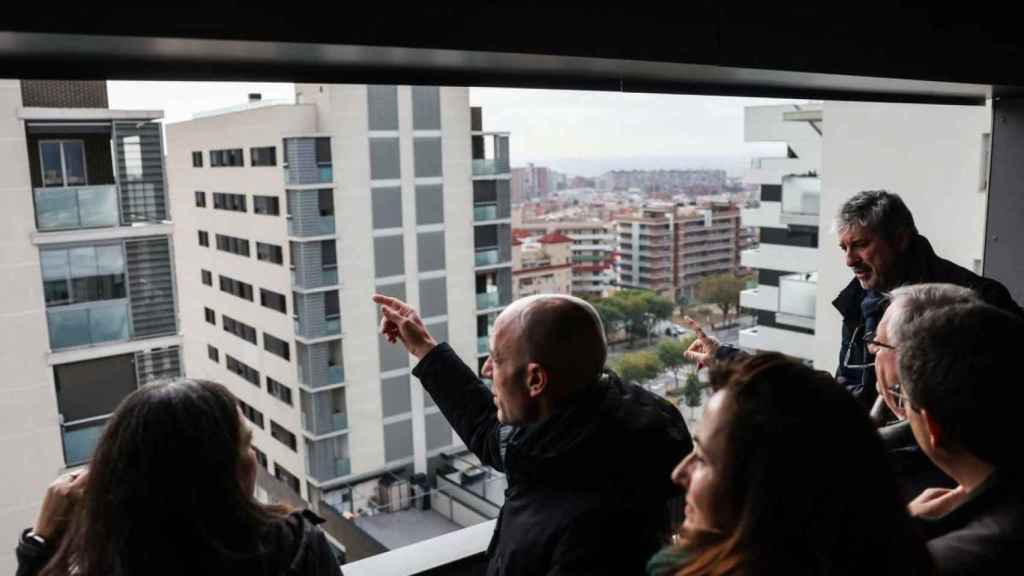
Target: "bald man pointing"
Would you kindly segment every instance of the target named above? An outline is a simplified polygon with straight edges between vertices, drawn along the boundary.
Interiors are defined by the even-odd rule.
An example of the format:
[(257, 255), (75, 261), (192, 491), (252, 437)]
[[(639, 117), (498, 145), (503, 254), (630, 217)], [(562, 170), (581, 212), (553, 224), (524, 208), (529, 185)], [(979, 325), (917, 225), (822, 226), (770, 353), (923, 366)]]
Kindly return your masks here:
[(608, 353), (602, 323), (593, 307), (581, 299), (563, 295), (540, 295), (516, 300), (497, 317), (482, 375), (493, 381), (493, 393), (446, 343), (436, 343), (413, 308), (396, 299), (374, 295), (383, 312), (381, 331), (393, 342), (399, 342), (420, 361), (413, 371), (468, 448), (486, 464), (506, 473), (510, 485), (489, 549), (489, 575), (643, 574), (646, 561), (664, 544), (670, 530), (667, 503), (678, 494), (669, 480), (673, 468), (693, 448), (690, 435), (676, 407), (638, 386), (625, 384), (603, 367)]

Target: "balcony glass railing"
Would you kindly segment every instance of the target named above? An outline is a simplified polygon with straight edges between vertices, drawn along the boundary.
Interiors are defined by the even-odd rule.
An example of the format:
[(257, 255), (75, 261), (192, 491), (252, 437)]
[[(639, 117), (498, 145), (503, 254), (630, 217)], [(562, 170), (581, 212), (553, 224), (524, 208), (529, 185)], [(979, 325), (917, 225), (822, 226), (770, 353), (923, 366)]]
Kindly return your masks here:
[(328, 384), (338, 384), (344, 382), (344, 372), (343, 367), (339, 366), (328, 366), (327, 373), (327, 380)]
[(290, 236), (303, 237), (330, 235), (335, 234), (336, 229), (334, 215), (327, 216), (316, 216), (300, 220), (295, 217), (288, 217), (288, 232)]
[(473, 176), (486, 176), (504, 174), (510, 172), (510, 168), (508, 158), (497, 158), (493, 159), (473, 159), (472, 164)]
[(339, 458), (335, 460), (335, 473), (336, 477), (340, 477), (345, 476), (351, 474), (351, 463), (350, 459), (344, 458)]
[(100, 185), (56, 188), (38, 188), (34, 189), (37, 226), (40, 231), (64, 230), (69, 229), (111, 227), (117, 226), (119, 222), (117, 195), (117, 187), (113, 185)]
[(481, 336), (477, 338), (477, 346), (478, 354), (488, 354), (490, 349), (489, 346), (489, 336)]
[(782, 212), (795, 215), (818, 215), (820, 211), (821, 179), (814, 176), (785, 176), (782, 183)]
[(498, 218), (498, 206), (493, 204), (491, 205), (478, 205), (474, 206), (474, 221), (478, 222), (485, 221), (494, 220)]
[(56, 307), (47, 310), (47, 316), (51, 349), (55, 350), (77, 346), (91, 345), (105, 342), (129, 340), (130, 336), (128, 305), (127, 299), (121, 299), (71, 307)]
[(475, 254), (475, 267), (485, 266), (496, 265), (499, 261), (499, 250), (495, 248), (493, 249), (478, 251)]
[(484, 310), (494, 308), (500, 306), (500, 294), (497, 290), (492, 292), (476, 293), (477, 310)]
[(337, 431), (347, 429), (347, 417), (346, 413), (342, 412), (332, 414), (332, 430)]
[(815, 318), (816, 314), (817, 284), (817, 274), (796, 274), (781, 276), (779, 280), (779, 312), (806, 318)]
[(92, 419), (78, 423), (65, 424), (62, 429), (65, 462), (68, 467), (88, 462), (110, 417), (105, 417), (100, 419)]

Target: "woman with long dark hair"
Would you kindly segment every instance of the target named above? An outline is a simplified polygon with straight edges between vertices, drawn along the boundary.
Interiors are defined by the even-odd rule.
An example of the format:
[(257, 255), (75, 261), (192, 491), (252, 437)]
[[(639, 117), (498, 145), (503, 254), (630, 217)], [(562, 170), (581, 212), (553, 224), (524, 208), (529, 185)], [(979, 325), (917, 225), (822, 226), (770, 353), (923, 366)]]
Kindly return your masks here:
[(878, 435), (860, 405), (829, 376), (778, 354), (763, 354), (716, 366), (711, 373), (712, 394), (695, 438), (695, 450), (673, 471), (673, 480), (686, 490), (685, 520), (674, 544), (658, 553), (647, 566), (651, 576), (669, 576), (780, 574), (827, 576), (875, 574), (919, 575), (933, 573), (930, 558), (904, 507)]
[(34, 528), (23, 533), (18, 548), (18, 576), (58, 576), (203, 575), (222, 574), (320, 576), (342, 574), (324, 536), (307, 516), (279, 507), (262, 505), (253, 497), (257, 463), (251, 444), (251, 433), (242, 420), (234, 397), (224, 386), (209, 381), (185, 380), (142, 387), (125, 398), (107, 425), (86, 473), (65, 475), (50, 485)]

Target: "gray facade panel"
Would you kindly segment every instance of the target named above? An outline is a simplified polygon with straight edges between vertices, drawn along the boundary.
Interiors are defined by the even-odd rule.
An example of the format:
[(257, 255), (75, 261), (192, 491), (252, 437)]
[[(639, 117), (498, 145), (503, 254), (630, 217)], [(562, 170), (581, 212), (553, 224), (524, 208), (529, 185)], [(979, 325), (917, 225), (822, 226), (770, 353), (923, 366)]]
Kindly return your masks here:
[(409, 368), (409, 362), (408, 355), (404, 347), (399, 343), (391, 343), (382, 335), (378, 335), (378, 344), (380, 360), (380, 368), (381, 372), (400, 369)]
[(443, 187), (439, 185), (417, 185), (415, 189), (417, 221), (417, 225), (439, 224), (444, 222)]
[(420, 312), (422, 317), (429, 317), (445, 315), (448, 311), (447, 304), (446, 277), (439, 278), (420, 280)]
[(382, 394), (382, 413), (385, 418), (411, 412), (410, 376), (407, 374), (400, 376), (381, 380)]
[(397, 86), (389, 85), (368, 85), (367, 90), (368, 118), (368, 128), (373, 131), (382, 130), (399, 130), (398, 119)]
[(412, 424), (411, 419), (384, 425), (384, 430), (385, 460), (389, 462), (410, 457), (413, 455), (413, 443)]
[(370, 163), (371, 179), (378, 180), (397, 179), (401, 177), (399, 142), (399, 138), (370, 138)]
[(427, 446), (427, 450), (432, 450), (453, 444), (452, 443), (452, 429), (442, 413), (433, 413), (425, 415), (425, 422)]
[(420, 272), (444, 270), (446, 265), (445, 258), (445, 238), (444, 231), (438, 231), (436, 232), (425, 232), (417, 234), (418, 258), (418, 268)]
[(374, 247), (375, 277), (386, 277), (405, 274), (403, 236), (374, 237)]
[(414, 173), (416, 178), (427, 177), (438, 177), (442, 176), (442, 163), (441, 138), (414, 138)]
[(413, 122), (414, 130), (441, 130), (440, 100), (440, 88), (436, 86), (412, 86)]
[(402, 199), (401, 188), (397, 187), (389, 187), (387, 188), (377, 188), (371, 190), (372, 200), (372, 216), (374, 229), (397, 228), (402, 226)]

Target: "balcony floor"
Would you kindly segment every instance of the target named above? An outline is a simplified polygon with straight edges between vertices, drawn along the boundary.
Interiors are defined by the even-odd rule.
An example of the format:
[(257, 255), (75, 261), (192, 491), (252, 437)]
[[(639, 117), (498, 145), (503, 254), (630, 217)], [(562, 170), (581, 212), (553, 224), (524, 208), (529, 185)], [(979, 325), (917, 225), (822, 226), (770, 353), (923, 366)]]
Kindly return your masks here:
[(432, 510), (422, 510), (410, 509), (392, 513), (382, 513), (372, 516), (363, 516), (356, 519), (356, 524), (379, 542), (391, 550), (462, 529), (462, 527)]

